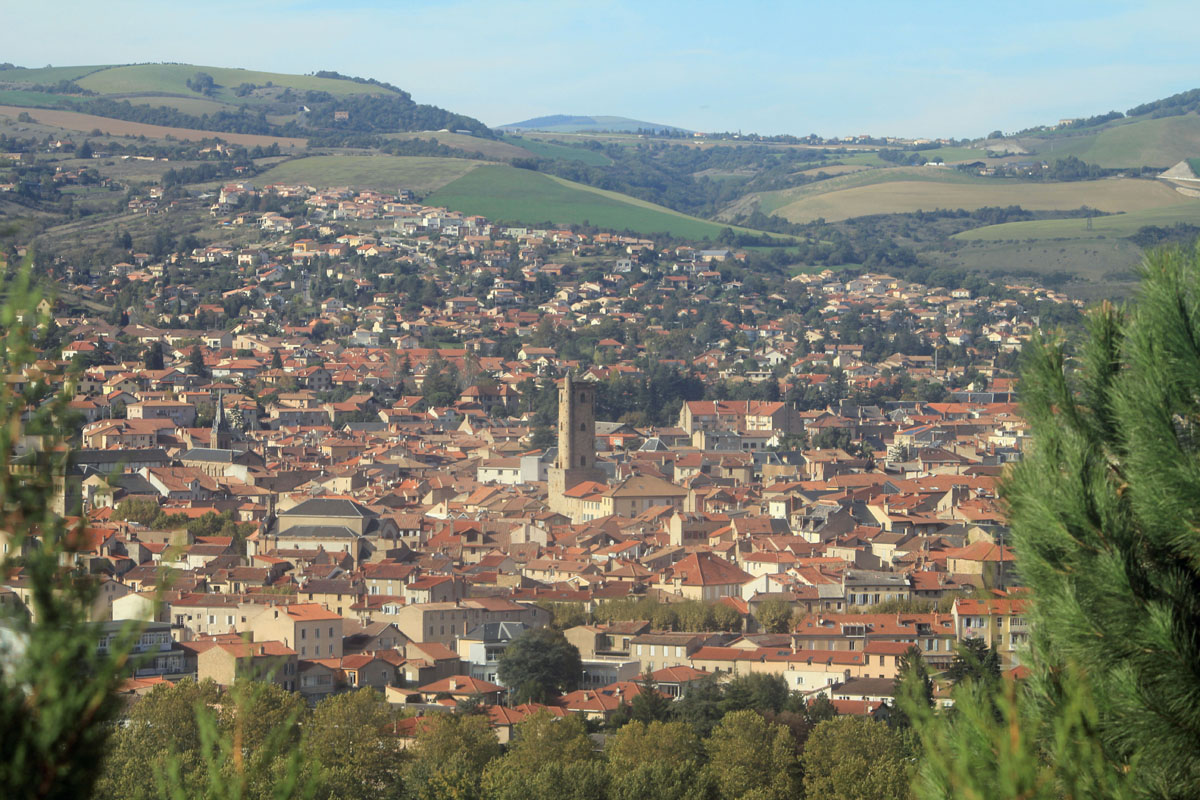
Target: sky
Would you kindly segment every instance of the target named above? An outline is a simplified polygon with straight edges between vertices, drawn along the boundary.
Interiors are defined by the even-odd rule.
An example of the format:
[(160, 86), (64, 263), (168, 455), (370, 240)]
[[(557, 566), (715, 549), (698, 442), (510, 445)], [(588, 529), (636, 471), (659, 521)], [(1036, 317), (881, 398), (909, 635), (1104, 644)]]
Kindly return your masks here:
[(548, 114), (616, 115), (703, 131), (969, 138), (1118, 110), (1200, 86), (1200, 48), (1194, 46), (1200, 11), (1196, 0), (990, 2), (810, 2), (609, 0), (601, 3), (572, 0), (390, 0), (208, 0), (203, 3), (62, 0), (51, 5), (9, 3), (4, 15), (7, 31), (0, 59), (27, 67), (167, 61), (292, 73), (328, 70), (386, 81), (409, 91), (415, 99), (499, 125)]

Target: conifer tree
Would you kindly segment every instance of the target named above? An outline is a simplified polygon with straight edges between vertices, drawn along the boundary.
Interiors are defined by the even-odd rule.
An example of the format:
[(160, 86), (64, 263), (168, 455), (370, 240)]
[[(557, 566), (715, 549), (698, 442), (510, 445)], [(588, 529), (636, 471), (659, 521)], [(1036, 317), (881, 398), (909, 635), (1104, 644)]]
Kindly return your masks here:
[(1105, 303), (1089, 315), (1087, 338), (1074, 359), (1062, 341), (1035, 340), (1027, 349), (1020, 391), (1025, 415), (1033, 432), (1033, 448), (1003, 481), (1019, 570), (1031, 593), (1031, 679), (1023, 689), (965, 684), (956, 693), (956, 720), (948, 723), (909, 705), (930, 755), (920, 793), (926, 797), (1189, 797), (1200, 784), (1200, 490), (1200, 251), (1155, 252), (1143, 263), (1138, 299), (1127, 312)]

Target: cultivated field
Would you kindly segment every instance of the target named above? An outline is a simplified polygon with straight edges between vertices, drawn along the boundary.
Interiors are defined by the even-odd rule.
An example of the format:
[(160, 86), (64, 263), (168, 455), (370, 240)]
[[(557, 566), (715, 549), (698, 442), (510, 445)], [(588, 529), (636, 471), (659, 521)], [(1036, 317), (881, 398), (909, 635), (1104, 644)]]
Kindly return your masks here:
[(1200, 225), (1200, 200), (1185, 198), (1183, 202), (1170, 206), (1133, 211), (1128, 213), (1092, 218), (1090, 231), (1085, 219), (1047, 220), (1013, 222), (979, 228), (958, 234), (954, 238), (963, 241), (1021, 241), (1079, 239), (1098, 239), (1129, 236), (1144, 226), (1154, 225), (1166, 227), (1178, 223)]
[(127, 100), (134, 105), (164, 106), (176, 109), (183, 113), (197, 116), (224, 111), (237, 111), (236, 106), (197, 96), (193, 97), (183, 97), (168, 95), (133, 96)]
[(424, 201), (429, 204), (486, 216), (497, 221), (519, 223), (589, 224), (604, 228), (635, 231), (643, 234), (666, 233), (683, 238), (699, 239), (718, 236), (723, 226), (676, 212), (615, 193), (598, 190), (568, 181), (508, 166), (493, 165), (479, 168), (439, 190)]
[(63, 80), (74, 81), (83, 76), (109, 67), (102, 65), (90, 66), (68, 66), (35, 68), (31, 69), (19, 68), (0, 70), (0, 82), (25, 82), (37, 84), (53, 84)]
[[(1002, 179), (978, 178), (935, 168), (919, 168), (926, 171), (915, 175), (913, 170), (894, 169), (848, 175), (793, 190), (763, 194), (763, 209), (794, 222), (806, 222), (821, 218), (832, 221), (861, 216), (947, 209), (1018, 205), (1031, 210), (1069, 210), (1087, 206), (1108, 212), (1134, 211), (1195, 202), (1159, 181), (1139, 179), (1109, 179), (1094, 181), (1058, 183), (1039, 183)], [(846, 185), (857, 181), (863, 185)], [(873, 177), (879, 180), (867, 183)]]
[(144, 136), (151, 139), (164, 139), (169, 136), (179, 140), (195, 141), (218, 138), (224, 141), (249, 147), (264, 146), (277, 142), (282, 149), (301, 150), (308, 146), (304, 139), (286, 137), (206, 131), (192, 129), (176, 128), (125, 121), (75, 112), (50, 109), (26, 108), (0, 105), (0, 116), (16, 119), (22, 113), (26, 113), (37, 122), (71, 131), (86, 132), (98, 130), (105, 134), (116, 136)]
[(350, 81), (227, 68), (176, 64), (146, 64), (111, 67), (92, 72), (76, 81), (84, 88), (104, 94), (136, 94), (140, 93), (193, 95), (186, 83), (198, 72), (208, 73), (220, 87), (215, 91), (215, 98), (242, 105), (246, 99), (234, 96), (232, 89), (242, 83), (264, 85), (269, 82), (276, 86), (287, 87), (300, 91), (311, 90), (327, 92), (334, 95), (344, 95), (385, 92), (381, 88)]
[(274, 183), (304, 183), (317, 187), (350, 186), (390, 192), (406, 189), (418, 192), (431, 191), (458, 179), (487, 162), (453, 158), (413, 157), (377, 155), (332, 155), (307, 157), (286, 161), (255, 177), (256, 186)]
[(570, 147), (543, 140), (509, 134), (503, 136), (504, 141), (540, 158), (574, 161), (591, 166), (606, 166), (613, 163), (611, 159), (599, 152), (578, 147)]
[(1126, 238), (1025, 242), (974, 242), (945, 258), (947, 264), (961, 269), (991, 273), (995, 276), (1011, 276), (1018, 280), (1024, 275), (1051, 276), (1057, 273), (1075, 276), (1065, 288), (1071, 296), (1086, 300), (1110, 298), (1129, 294), (1136, 286), (1134, 271), (1143, 256), (1142, 249)]
[(797, 174), (814, 176), (823, 173), (830, 176), (836, 176), (858, 172), (870, 169), (870, 167), (865, 165), (849, 164), (834, 164), (834, 165), (815, 167), (797, 171)]
[(1024, 138), (1019, 141), (1025, 148), (1036, 150), (1038, 158), (1047, 161), (1073, 155), (1087, 162), (1110, 168), (1146, 166), (1170, 167), (1179, 161), (1200, 154), (1200, 116), (1192, 114), (1143, 120), (1114, 125), (1077, 136), (1060, 136), (1045, 138)]
[(532, 154), (527, 150), (504, 141), (499, 141), (470, 135), (433, 131), (423, 131), (421, 132), (402, 132), (385, 134), (385, 138), (400, 140), (434, 140), (449, 147), (468, 153), (480, 153), (486, 158), (498, 160), (517, 158), (529, 158)]

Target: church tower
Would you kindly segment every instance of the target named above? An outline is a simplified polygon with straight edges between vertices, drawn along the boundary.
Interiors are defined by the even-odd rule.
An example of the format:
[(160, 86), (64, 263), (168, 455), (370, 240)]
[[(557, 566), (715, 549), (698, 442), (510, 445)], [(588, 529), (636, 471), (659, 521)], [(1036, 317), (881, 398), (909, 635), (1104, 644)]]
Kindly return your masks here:
[(568, 372), (559, 386), (557, 439), (558, 447), (556, 464), (548, 472), (549, 501), (551, 509), (563, 513), (570, 513), (564, 493), (584, 481), (606, 482), (605, 474), (595, 466), (595, 384), (589, 381), (575, 381)]
[(211, 431), (210, 446), (216, 449), (230, 449), (232, 445), (233, 433), (225, 414), (222, 393), (218, 392)]

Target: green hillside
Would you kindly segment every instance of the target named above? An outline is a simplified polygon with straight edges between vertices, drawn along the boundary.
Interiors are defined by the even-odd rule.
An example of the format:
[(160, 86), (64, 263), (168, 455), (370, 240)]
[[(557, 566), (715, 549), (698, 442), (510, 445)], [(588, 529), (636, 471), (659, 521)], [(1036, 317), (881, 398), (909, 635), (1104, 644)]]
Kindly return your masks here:
[(504, 165), (492, 165), (478, 168), (433, 193), (423, 202), (469, 213), (483, 215), (500, 222), (536, 224), (546, 222), (563, 225), (584, 223), (613, 230), (631, 230), (642, 234), (663, 233), (687, 239), (717, 238), (724, 226), (611, 192), (607, 192), (535, 172)]
[(550, 159), (559, 159), (578, 162), (590, 166), (608, 166), (614, 162), (602, 153), (582, 147), (569, 146), (532, 138), (515, 135), (505, 135), (501, 138), (506, 142), (523, 149), (536, 157)]
[(1095, 239), (1130, 236), (1144, 226), (1156, 225), (1165, 227), (1179, 223), (1200, 225), (1200, 200), (1192, 199), (1176, 205), (1092, 218), (1090, 231), (1085, 219), (1037, 220), (1006, 223), (979, 228), (958, 234), (953, 238), (969, 242)]
[(861, 171), (790, 189), (763, 193), (758, 196), (761, 210), (794, 222), (808, 222), (821, 218), (832, 221), (862, 216), (948, 209), (1019, 205), (1030, 210), (1072, 210), (1086, 205), (1106, 212), (1124, 212), (1191, 203), (1189, 199), (1162, 182), (1143, 179), (1114, 179), (1072, 182), (1037, 182), (976, 176), (945, 168), (923, 167), (903, 167)]
[(1073, 155), (1087, 162), (1110, 168), (1129, 168), (1143, 166), (1168, 167), (1182, 160), (1200, 156), (1200, 115), (1190, 113), (1185, 115), (1148, 119), (1121, 120), (1078, 136), (1060, 135), (1045, 137), (1025, 137), (1018, 140), (1023, 147), (1036, 153), (1038, 159), (1049, 160)]
[(254, 182), (263, 186), (273, 183), (304, 183), (320, 188), (336, 186), (351, 186), (390, 192), (406, 189), (418, 192), (434, 190), (460, 178), (487, 163), (467, 159), (374, 155), (341, 155), (305, 157), (286, 161), (257, 176)]

